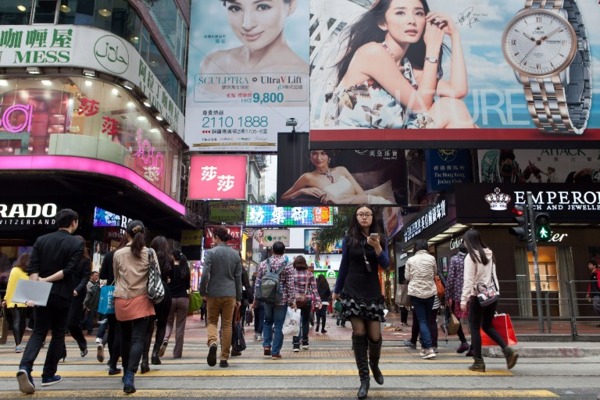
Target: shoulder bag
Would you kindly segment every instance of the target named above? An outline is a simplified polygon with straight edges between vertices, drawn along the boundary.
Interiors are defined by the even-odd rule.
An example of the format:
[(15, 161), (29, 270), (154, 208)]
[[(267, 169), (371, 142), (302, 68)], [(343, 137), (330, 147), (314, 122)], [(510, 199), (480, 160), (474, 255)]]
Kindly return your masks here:
[(476, 286), (477, 294), (477, 299), (481, 307), (486, 307), (498, 301), (499, 297), (499, 292), (497, 288), (498, 286), (494, 280), (495, 272), (495, 261), (492, 261), (492, 287), (488, 287), (483, 283), (479, 282)]
[(154, 252), (150, 249), (148, 249), (149, 270), (148, 275), (148, 297), (154, 304), (158, 304), (163, 300), (165, 295), (165, 291), (160, 272), (159, 268), (154, 256)]
[(297, 308), (301, 308), (305, 307), (308, 303), (308, 297), (307, 293), (308, 289), (308, 284), (309, 284), (308, 280), (311, 276), (308, 276), (304, 291), (305, 292), (296, 295), (296, 304)]

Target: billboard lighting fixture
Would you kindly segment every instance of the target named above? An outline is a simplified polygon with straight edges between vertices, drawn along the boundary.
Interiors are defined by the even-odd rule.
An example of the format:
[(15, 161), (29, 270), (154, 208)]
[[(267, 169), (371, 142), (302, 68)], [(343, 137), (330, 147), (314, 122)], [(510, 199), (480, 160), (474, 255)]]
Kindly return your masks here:
[(26, 71), (28, 74), (37, 75), (42, 74), (42, 70), (38, 67), (28, 67), (27, 66)]
[(88, 69), (84, 69), (83, 71), (83, 75), (89, 77), (94, 77), (96, 76), (96, 72), (93, 70)]
[(129, 81), (124, 81), (123, 84), (124, 87), (129, 90), (133, 90), (135, 86), (134, 85), (134, 84)]

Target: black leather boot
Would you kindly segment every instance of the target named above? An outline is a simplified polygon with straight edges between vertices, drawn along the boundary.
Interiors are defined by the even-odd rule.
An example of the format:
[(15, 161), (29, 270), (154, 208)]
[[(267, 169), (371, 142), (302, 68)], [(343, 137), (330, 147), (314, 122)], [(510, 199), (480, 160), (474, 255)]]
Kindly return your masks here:
[(374, 342), (368, 341), (369, 365), (374, 378), (376, 382), (381, 386), (384, 382), (384, 378), (378, 366), (381, 352), (382, 342), (381, 336), (378, 342)]
[(156, 365), (161, 365), (161, 362), (158, 351), (153, 351), (151, 358), (151, 364)]
[(502, 350), (505, 356), (508, 370), (509, 369), (511, 369), (516, 365), (519, 355), (514, 349), (509, 346), (507, 346)]
[(355, 335), (352, 335), (352, 339), (353, 349), (361, 383), (357, 395), (357, 399), (366, 399), (370, 385), (368, 355), (368, 347), (366, 335), (359, 336)]
[(474, 358), (474, 362), (470, 367), (469, 365), (468, 369), (475, 372), (485, 372), (485, 364), (483, 360), (483, 358)]

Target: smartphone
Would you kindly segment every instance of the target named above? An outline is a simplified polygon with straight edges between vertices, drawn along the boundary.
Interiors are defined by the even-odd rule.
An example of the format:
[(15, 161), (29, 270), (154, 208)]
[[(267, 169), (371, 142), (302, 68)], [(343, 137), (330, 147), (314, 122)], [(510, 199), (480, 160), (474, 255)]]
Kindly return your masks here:
[(379, 234), (377, 233), (371, 233), (370, 236), (370, 238), (375, 240), (379, 239)]

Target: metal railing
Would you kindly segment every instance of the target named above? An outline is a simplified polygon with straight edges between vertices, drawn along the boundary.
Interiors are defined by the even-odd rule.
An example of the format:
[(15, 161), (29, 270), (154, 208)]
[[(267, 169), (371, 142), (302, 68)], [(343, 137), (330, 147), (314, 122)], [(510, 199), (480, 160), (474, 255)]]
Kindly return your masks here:
[(510, 314), (517, 333), (521, 335), (553, 335), (569, 337), (573, 340), (580, 340), (584, 337), (590, 340), (600, 340), (600, 313), (596, 313), (593, 308), (592, 299), (587, 299), (587, 290), (590, 280), (552, 281), (542, 282), (542, 291), (540, 296), (542, 315), (538, 315), (537, 300), (534, 281), (523, 279), (500, 281), (500, 288), (501, 296), (497, 308), (497, 312)]

